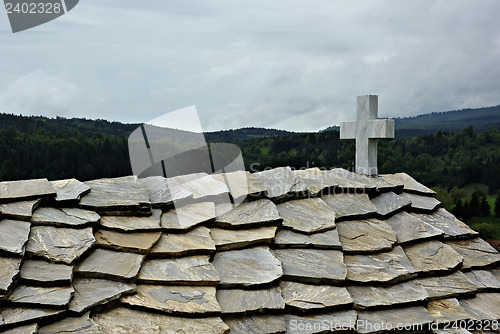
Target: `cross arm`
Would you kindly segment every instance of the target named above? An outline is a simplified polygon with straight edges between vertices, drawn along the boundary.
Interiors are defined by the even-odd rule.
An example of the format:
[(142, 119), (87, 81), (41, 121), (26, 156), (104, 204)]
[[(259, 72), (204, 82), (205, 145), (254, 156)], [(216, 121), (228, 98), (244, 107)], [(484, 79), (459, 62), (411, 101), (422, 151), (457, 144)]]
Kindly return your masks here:
[(346, 122), (341, 122), (340, 127), (340, 139), (356, 139), (356, 122), (354, 121), (344, 121)]
[(376, 120), (370, 120), (366, 130), (368, 135), (368, 138), (373, 139), (378, 139), (395, 138), (395, 124), (394, 120), (386, 119), (378, 119)]

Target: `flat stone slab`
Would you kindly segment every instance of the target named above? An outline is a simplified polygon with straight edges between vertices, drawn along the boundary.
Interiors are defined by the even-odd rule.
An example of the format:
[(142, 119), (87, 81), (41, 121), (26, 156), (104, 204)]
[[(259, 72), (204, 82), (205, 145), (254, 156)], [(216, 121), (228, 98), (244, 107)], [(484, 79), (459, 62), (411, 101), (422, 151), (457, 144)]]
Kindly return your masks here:
[(209, 261), (209, 256), (192, 256), (169, 259), (153, 259), (146, 261), (141, 270), (138, 279), (142, 283), (154, 284), (187, 285), (217, 285), (220, 280), (219, 275), (212, 264)]
[(337, 250), (303, 249), (276, 249), (274, 252), (276, 256), (283, 264), (283, 278), (288, 280), (297, 281), (305, 283), (339, 283), (345, 280), (347, 272), (342, 252)]
[(400, 212), (386, 220), (398, 237), (398, 242), (400, 244), (414, 241), (428, 239), (438, 237), (444, 235), (443, 231), (425, 222), (421, 217), (421, 215), (410, 214), (406, 212)]
[(347, 267), (347, 279), (354, 282), (373, 283), (385, 283), (389, 284), (415, 277), (417, 272), (403, 250), (400, 246), (396, 246), (394, 249), (388, 252), (368, 255), (345, 255), (345, 263)]
[(215, 221), (217, 226), (229, 228), (242, 228), (254, 226), (259, 226), (269, 224), (275, 224), (281, 221), (281, 218), (276, 207), (273, 202), (267, 199), (262, 199), (254, 201), (242, 203), (231, 210), (217, 217)]
[(463, 320), (467, 320), (471, 318), (470, 314), (468, 314), (460, 304), (458, 300), (454, 298), (447, 299), (435, 300), (429, 302), (426, 308), (431, 314), (434, 318), (434, 323), (439, 324), (447, 324), (452, 323)]
[(90, 278), (108, 278), (129, 281), (137, 277), (145, 255), (127, 252), (119, 252), (103, 249), (96, 249), (81, 263), (75, 267), (75, 272), (80, 276)]
[(204, 226), (200, 226), (186, 233), (163, 233), (157, 244), (151, 249), (151, 256), (166, 257), (183, 256), (191, 254), (210, 254), (216, 251), (215, 245), (210, 235), (210, 230)]
[(56, 191), (56, 202), (79, 201), (81, 197), (88, 194), (92, 190), (88, 185), (73, 178), (74, 179), (69, 179), (53, 181), (50, 182)]
[(147, 334), (158, 333), (165, 333), (164, 329), (168, 329), (168, 333), (192, 333), (215, 334), (228, 334), (229, 328), (219, 317), (199, 318), (186, 318), (176, 317), (159, 314), (155, 314), (142, 312), (125, 308), (115, 308), (105, 313), (101, 313), (93, 316), (92, 319), (100, 331), (107, 333), (118, 333), (117, 328), (123, 333)]
[(216, 287), (202, 286), (193, 287), (185, 286), (170, 286), (148, 285), (139, 285), (135, 294), (121, 297), (121, 302), (127, 305), (160, 311), (163, 313), (176, 314), (188, 314), (192, 315), (199, 314), (211, 314), (220, 313), (221, 309), (216, 299)]
[(4, 334), (37, 334), (39, 333), (38, 329), (38, 325), (35, 323), (36, 324), (32, 324), (21, 326), (8, 330), (1, 332)]
[(466, 277), (474, 283), (478, 289), (478, 291), (493, 289), (500, 289), (500, 283), (492, 272), (485, 270), (475, 270), (464, 273)]
[(406, 173), (398, 173), (394, 174), (379, 175), (385, 182), (396, 185), (402, 185), (404, 190), (408, 192), (420, 194), (435, 195), (436, 192), (418, 182)]
[(50, 285), (67, 286), (71, 285), (71, 282), (73, 274), (73, 266), (62, 264), (57, 264), (44, 261), (32, 260), (25, 260), (20, 271), (20, 277), (24, 280), (36, 285), (42, 285), (46, 286)]
[(73, 299), (72, 299), (68, 309), (72, 312), (81, 315), (83, 314), (95, 306), (100, 305), (119, 298), (123, 295), (135, 292), (137, 287), (133, 284), (119, 282), (100, 279), (94, 279), (78, 278), (73, 281), (73, 285), (75, 292)]
[(301, 316), (289, 314), (285, 315), (286, 327), (286, 334), (308, 334), (331, 333), (352, 332), (356, 327), (357, 314), (356, 311), (350, 310), (313, 315), (307, 315)]
[(288, 230), (280, 230), (276, 235), (274, 246), (280, 248), (306, 248), (311, 246), (315, 248), (324, 249), (329, 249), (342, 250), (342, 246), (339, 239), (339, 235), (337, 229), (333, 229), (325, 232), (320, 232), (312, 234), (306, 234), (298, 233)]
[(147, 190), (148, 193), (153, 206), (168, 206), (174, 204), (175, 202), (189, 199), (193, 197), (193, 193), (189, 191), (185, 188), (177, 181), (171, 178), (167, 179), (163, 177), (159, 176), (153, 176), (148, 178), (138, 179), (138, 183)]
[(10, 202), (15, 201), (21, 199), (28, 199), (40, 197), (48, 197), (57, 195), (55, 190), (47, 179), (31, 179), (33, 180), (16, 181), (12, 181), (0, 182), (0, 202)]
[(449, 275), (437, 277), (429, 277), (416, 279), (415, 282), (423, 286), (427, 291), (431, 299), (441, 299), (457, 297), (465, 295), (469, 295), (477, 291), (476, 285), (471, 281), (460, 271), (457, 271)]
[(375, 178), (371, 178), (364, 177), (360, 174), (354, 173), (342, 168), (335, 168), (330, 170), (324, 171), (324, 176), (323, 180), (329, 183), (335, 183), (339, 185), (337, 186), (343, 190), (357, 189), (355, 190), (374, 190), (378, 187), (373, 183), (377, 182)]
[(331, 307), (338, 307), (349, 306), (353, 304), (353, 300), (345, 287), (340, 287), (320, 285), (312, 285), (287, 281), (283, 281), (280, 285), (282, 295), (286, 305), (293, 308), (305, 311), (309, 310), (326, 308)]
[(399, 328), (404, 332), (419, 331), (425, 330), (426, 326), (433, 322), (434, 318), (423, 306), (416, 306), (414, 307), (410, 307), (382, 310), (366, 310), (358, 312), (358, 323), (359, 325), (357, 329), (358, 333), (379, 333)]
[(478, 293), (475, 298), (467, 299), (463, 299), (459, 300), (460, 304), (464, 309), (468, 313), (477, 320), (496, 320), (500, 319), (500, 293)]
[(417, 271), (425, 273), (448, 272), (453, 271), (461, 266), (464, 260), (463, 257), (449, 246), (436, 240), (433, 240), (403, 247), (405, 252), (413, 266)]
[(377, 214), (383, 217), (386, 217), (411, 205), (411, 201), (392, 192), (386, 192), (388, 193), (383, 193), (376, 197), (371, 200), (373, 205), (377, 208)]
[(22, 201), (10, 203), (0, 204), (0, 213), (6, 218), (17, 220), (29, 221), (34, 211), (38, 206), (41, 201), (39, 198), (34, 200)]
[(475, 236), (478, 236), (478, 232), (474, 231), (468, 226), (464, 223), (459, 220), (450, 213), (441, 207), (438, 211), (431, 215), (425, 214), (411, 214), (414, 216), (419, 218), (423, 220), (430, 225), (444, 232), (444, 237), (451, 239), (458, 239), (467, 238)]
[(361, 253), (387, 251), (391, 250), (397, 241), (397, 236), (388, 223), (378, 219), (372, 219), (338, 222), (337, 227), (338, 232), (343, 251), (347, 253)]
[(438, 209), (441, 204), (441, 202), (435, 198), (430, 196), (423, 196), (415, 194), (403, 192), (400, 197), (411, 202), (411, 208), (416, 211), (421, 211), (431, 213)]
[(26, 249), (27, 253), (31, 255), (42, 257), (52, 262), (70, 264), (76, 260), (94, 245), (96, 241), (90, 227), (81, 229), (63, 228), (48, 226), (36, 226), (31, 228), (31, 231)]
[(225, 183), (228, 187), (230, 191), (231, 196), (238, 201), (242, 201), (245, 197), (249, 196), (258, 197), (262, 195), (267, 194), (267, 190), (263, 185), (259, 183), (255, 177), (247, 171), (236, 171), (234, 172), (217, 174), (213, 174), (212, 177), (218, 181)]
[(483, 267), (491, 265), (491, 267), (500, 263), (500, 254), (489, 244), (485, 241), (479, 238), (474, 239), (458, 241), (449, 241), (445, 243), (453, 248), (458, 253), (463, 256), (464, 260), (463, 265), (463, 269), (479, 269)]
[(80, 199), (80, 206), (100, 212), (104, 212), (108, 214), (118, 213), (121, 214), (130, 214), (135, 212), (148, 213), (151, 211), (151, 206), (149, 194), (139, 182), (137, 182), (134, 176), (129, 176), (111, 179), (102, 179), (84, 182), (91, 188), (91, 192)]
[(283, 272), (282, 264), (272, 253), (268, 247), (263, 246), (248, 249), (219, 252), (214, 256), (213, 264), (220, 276), (220, 284), (224, 287), (246, 287), (270, 283), (278, 279), (282, 276)]
[(342, 194), (337, 194), (327, 195), (322, 197), (326, 204), (330, 206), (335, 212), (337, 220), (356, 219), (372, 216), (377, 212), (377, 208), (372, 204), (367, 194), (358, 194), (344, 193)]
[(306, 192), (306, 185), (299, 181), (294, 175), (290, 167), (280, 167), (275, 169), (254, 173), (253, 175), (256, 179), (267, 191), (268, 197), (275, 200), (280, 200), (297, 192)]
[(69, 317), (46, 326), (41, 327), (38, 331), (38, 334), (59, 334), (63, 333), (94, 334), (100, 334), (103, 332), (100, 332), (92, 321), (90, 320), (89, 313), (87, 313), (80, 317)]
[(30, 232), (30, 228), (31, 224), (29, 222), (14, 220), (3, 219), (5, 220), (0, 220), (0, 250), (20, 256), (24, 255), (24, 248), (29, 236)]
[(200, 203), (189, 204), (180, 208), (164, 212), (161, 218), (161, 226), (163, 229), (174, 230), (187, 230), (204, 223), (210, 222), (215, 219), (215, 204), (212, 202), (204, 202)]
[(251, 315), (243, 317), (239, 316), (233, 317), (224, 317), (224, 322), (228, 325), (230, 329), (230, 333), (239, 334), (281, 334), (286, 332), (286, 326), (284, 317), (280, 315)]
[(31, 221), (34, 225), (45, 225), (67, 227), (74, 227), (78, 228), (98, 223), (101, 217), (96, 212), (92, 211), (75, 208), (63, 208), (59, 209), (48, 207), (43, 207), (37, 209), (33, 214)]
[(8, 300), (13, 303), (37, 307), (51, 307), (62, 308), (68, 305), (73, 295), (74, 291), (73, 287), (38, 287), (22, 285), (16, 288), (9, 297)]
[(382, 307), (400, 305), (425, 301), (430, 297), (424, 287), (412, 281), (397, 284), (387, 287), (357, 286), (348, 286), (347, 289), (355, 303), (354, 307), (357, 309), (362, 309), (374, 307)]
[(216, 295), (223, 314), (232, 314), (257, 312), (263, 312), (267, 310), (283, 310), (285, 307), (285, 303), (282, 297), (280, 289), (277, 287), (267, 289), (259, 290), (224, 289), (218, 289)]
[(148, 253), (161, 237), (161, 232), (148, 232), (126, 233), (104, 230), (98, 230), (94, 235), (98, 245), (102, 248), (112, 249), (114, 250), (144, 254)]
[(334, 180), (329, 179), (325, 177), (327, 172), (323, 171), (318, 168), (311, 168), (304, 170), (294, 170), (293, 173), (296, 178), (301, 182), (305, 184), (309, 193), (315, 196), (319, 194), (326, 194), (331, 192), (334, 188), (338, 186), (338, 182)]
[(22, 259), (20, 258), (12, 258), (0, 256), (0, 295), (7, 294), (12, 287), (14, 282), (14, 278), (18, 275)]
[(277, 226), (266, 226), (258, 228), (238, 230), (234, 230), (215, 228), (210, 228), (210, 234), (215, 244), (216, 250), (231, 250), (245, 248), (257, 244), (263, 244), (261, 243), (271, 244), (276, 234)]
[[(229, 190), (227, 186), (222, 182), (218, 181), (210, 175), (203, 173), (197, 173), (193, 174), (178, 176), (171, 178), (176, 181), (180, 183), (180, 185), (193, 194), (193, 199), (201, 199), (207, 197), (220, 197), (228, 194)], [(229, 200), (228, 196), (226, 200)]]
[(277, 206), (279, 214), (283, 219), (282, 226), (298, 232), (307, 233), (312, 233), (321, 232), (335, 228), (335, 222), (336, 216), (334, 211), (320, 198), (306, 198), (308, 199), (303, 199), (286, 202)]
[[(0, 319), (2, 319), (4, 325), (8, 325), (25, 324), (31, 322), (35, 322), (49, 319), (50, 318), (54, 318), (60, 315), (66, 311), (46, 308), (37, 308), (15, 307), (9, 307), (7, 308), (0, 309)], [(0, 326), (2, 323), (0, 320)]]
[(122, 232), (129, 232), (152, 231), (157, 231), (161, 230), (160, 225), (160, 221), (158, 215), (152, 214), (154, 215), (146, 217), (130, 216), (103, 216), (100, 222), (101, 226), (106, 229)]

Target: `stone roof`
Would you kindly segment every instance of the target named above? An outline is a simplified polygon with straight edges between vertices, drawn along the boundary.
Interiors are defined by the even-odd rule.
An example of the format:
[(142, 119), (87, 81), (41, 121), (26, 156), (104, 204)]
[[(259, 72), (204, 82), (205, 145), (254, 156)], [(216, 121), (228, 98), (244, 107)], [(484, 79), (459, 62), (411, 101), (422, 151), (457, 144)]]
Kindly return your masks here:
[[(254, 174), (190, 175), (167, 180), (160, 177), (136, 180), (133, 176), (84, 182), (73, 179), (50, 182), (44, 179), (0, 183), (0, 332), (11, 333), (300, 333), (321, 333), (347, 331), (362, 333), (382, 333), (401, 324), (424, 330), (431, 328), (434, 333), (470, 333), (466, 330), (445, 331), (454, 324), (471, 325), (465, 320), (500, 321), (500, 254), (468, 227), (440, 206), (432, 191), (406, 174), (366, 177), (342, 169), (293, 171), (289, 168), (278, 168)], [(235, 208), (219, 198), (242, 199), (247, 199)], [(246, 175), (247, 184), (234, 183)]]

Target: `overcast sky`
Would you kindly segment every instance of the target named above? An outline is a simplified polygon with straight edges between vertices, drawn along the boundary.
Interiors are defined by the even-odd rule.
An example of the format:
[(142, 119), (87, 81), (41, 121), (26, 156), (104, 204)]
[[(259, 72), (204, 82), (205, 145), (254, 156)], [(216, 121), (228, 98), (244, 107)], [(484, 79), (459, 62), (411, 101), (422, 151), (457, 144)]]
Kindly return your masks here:
[(12, 34), (4, 8), (0, 12), (0, 112), (28, 115), (99, 118), (124, 122), (144, 122), (171, 111), (191, 105), (197, 106), (203, 128), (207, 131), (254, 126), (301, 131), (316, 131), (355, 117), (355, 95), (379, 94), (379, 117), (411, 116), (423, 113), (498, 105), (500, 101), (500, 1), (496, 0), (369, 0), (364, 1), (314, 0), (159, 0), (151, 1), (109, 0), (82, 0), (69, 14), (36, 28)]

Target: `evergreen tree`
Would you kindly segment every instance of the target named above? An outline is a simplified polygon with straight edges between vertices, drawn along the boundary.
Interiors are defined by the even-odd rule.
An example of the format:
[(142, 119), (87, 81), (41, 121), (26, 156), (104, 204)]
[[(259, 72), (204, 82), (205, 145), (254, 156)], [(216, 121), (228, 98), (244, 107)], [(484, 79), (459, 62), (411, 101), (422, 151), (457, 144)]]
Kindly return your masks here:
[(454, 208), (452, 212), (452, 214), (459, 218), (463, 218), (464, 213), (462, 201), (460, 198), (456, 198), (454, 205), (455, 204)]
[(500, 218), (500, 192), (499, 192), (496, 198), (494, 212), (495, 210), (495, 216)]
[(486, 196), (482, 195), (481, 194), (480, 201), (480, 205), (479, 216), (484, 217), (485, 217), (489, 216), (491, 212), (491, 208), (487, 200)]
[(476, 217), (480, 216), (480, 194), (476, 191), (474, 191), (471, 196), (470, 203), (470, 216), (472, 217)]

